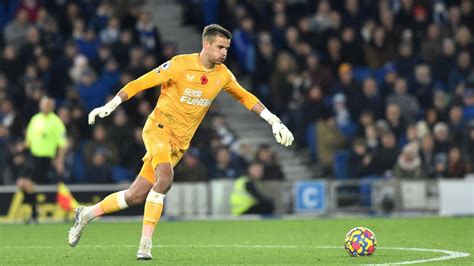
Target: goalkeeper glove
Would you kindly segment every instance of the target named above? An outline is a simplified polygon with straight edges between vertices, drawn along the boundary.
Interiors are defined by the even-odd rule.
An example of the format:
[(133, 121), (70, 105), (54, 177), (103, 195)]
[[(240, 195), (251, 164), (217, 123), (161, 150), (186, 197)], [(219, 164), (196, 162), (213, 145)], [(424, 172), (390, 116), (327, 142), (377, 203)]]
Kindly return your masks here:
[(89, 113), (88, 117), (88, 121), (90, 125), (94, 125), (96, 117), (98, 116), (101, 118), (103, 118), (109, 115), (122, 103), (122, 99), (118, 96), (115, 96), (114, 98), (103, 106), (94, 109)]
[(277, 142), (284, 146), (290, 146), (292, 143), (294, 139), (293, 135), (289, 130), (281, 121), (277, 116), (271, 113), (268, 109), (264, 109), (260, 114), (261, 117), (269, 123), (272, 127), (273, 134), (275, 137)]

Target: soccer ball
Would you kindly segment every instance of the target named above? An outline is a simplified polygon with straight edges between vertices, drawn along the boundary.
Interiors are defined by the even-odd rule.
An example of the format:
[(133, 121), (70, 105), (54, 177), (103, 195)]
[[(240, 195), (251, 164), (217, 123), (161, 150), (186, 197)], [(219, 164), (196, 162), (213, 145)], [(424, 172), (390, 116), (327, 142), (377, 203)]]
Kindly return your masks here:
[(374, 234), (370, 229), (363, 227), (355, 227), (348, 232), (346, 236), (344, 245), (345, 249), (349, 255), (354, 257), (357, 256), (371, 256), (375, 252), (376, 248), (377, 242), (376, 238)]

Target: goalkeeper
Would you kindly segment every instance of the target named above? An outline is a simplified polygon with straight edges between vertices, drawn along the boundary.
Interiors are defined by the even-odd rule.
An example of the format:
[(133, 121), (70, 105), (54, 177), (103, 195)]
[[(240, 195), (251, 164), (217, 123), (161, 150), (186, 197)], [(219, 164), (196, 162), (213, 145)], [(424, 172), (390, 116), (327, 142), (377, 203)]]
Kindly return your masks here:
[(189, 146), (191, 139), (213, 101), (222, 89), (231, 95), (248, 109), (256, 113), (271, 125), (276, 141), (285, 146), (290, 146), (294, 139), (292, 134), (279, 118), (273, 114), (253, 95), (240, 86), (231, 72), (224, 64), (231, 41), (231, 33), (219, 25), (211, 24), (204, 28), (202, 36), (202, 48), (201, 53), (178, 55), (123, 87), (111, 101), (91, 111), (88, 118), (91, 125), (95, 123), (97, 116), (103, 118), (109, 115), (122, 103), (131, 98), (139, 92), (161, 84), (161, 94), (155, 108), (149, 116), (144, 126), (142, 136), (147, 151), (143, 158), (143, 166), (136, 179), (127, 190), (117, 192), (110, 195), (96, 205), (87, 207), (82, 206), (76, 209), (74, 225), (69, 232), (68, 241), (71, 247), (76, 246), (87, 223), (96, 217), (118, 211), (133, 205), (145, 203), (142, 232), (141, 238), (136, 259), (143, 260), (153, 259), (151, 253), (153, 232), (161, 216), (165, 196), (173, 182), (173, 169)]

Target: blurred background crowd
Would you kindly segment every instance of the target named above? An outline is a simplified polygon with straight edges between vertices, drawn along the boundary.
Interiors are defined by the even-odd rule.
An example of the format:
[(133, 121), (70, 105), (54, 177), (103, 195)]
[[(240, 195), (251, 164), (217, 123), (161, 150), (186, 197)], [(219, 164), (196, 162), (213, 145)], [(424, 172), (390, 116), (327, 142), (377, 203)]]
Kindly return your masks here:
[[(474, 71), (472, 65), (474, 53), (474, 6), (471, 0), (448, 1), (422, 0), (256, 1), (218, 0), (198, 1), (183, 1), (183, 25), (196, 25), (196, 32), (201, 32), (204, 25), (217, 22), (232, 31), (234, 37), (227, 63), (239, 79), (250, 81), (247, 88), (283, 120), (295, 134), (296, 150), (310, 155), (309, 165), (314, 171), (314, 177), (359, 178), (370, 176), (394, 176), (404, 178), (462, 177), (474, 171)], [(154, 25), (151, 20), (152, 14), (140, 8), (141, 0), (89, 1), (85, 0), (69, 1), (11, 0), (0, 2), (0, 141), (0, 184), (12, 184), (28, 164), (28, 153), (23, 144), (26, 126), (33, 115), (38, 112), (38, 102), (44, 94), (56, 99), (56, 112), (66, 126), (68, 141), (65, 171), (61, 178), (70, 183), (111, 183), (132, 181), (141, 166), (140, 156), (145, 152), (141, 137), (141, 130), (159, 95), (159, 89), (148, 90), (120, 107), (108, 118), (91, 128), (87, 123), (87, 115), (90, 110), (103, 104), (127, 83), (154, 68), (180, 52), (175, 43), (162, 42), (159, 25)], [(236, 178), (245, 173), (248, 163), (257, 162), (263, 167), (263, 180), (285, 180), (275, 152), (266, 144), (244, 152), (232, 146), (237, 137), (228, 126), (230, 122), (216, 110), (212, 109), (193, 140), (191, 147), (175, 170), (176, 181), (205, 181), (218, 178)]]

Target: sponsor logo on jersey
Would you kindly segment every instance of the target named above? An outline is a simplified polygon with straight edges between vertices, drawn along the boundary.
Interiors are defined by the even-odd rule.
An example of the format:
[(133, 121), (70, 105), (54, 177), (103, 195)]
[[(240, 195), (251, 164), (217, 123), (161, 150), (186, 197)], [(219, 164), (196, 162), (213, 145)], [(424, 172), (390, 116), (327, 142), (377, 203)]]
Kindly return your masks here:
[(202, 98), (202, 91), (188, 88), (186, 88), (183, 94), (180, 98), (180, 101), (187, 104), (197, 106), (207, 107), (208, 106), (212, 103), (212, 100), (208, 99)]
[(192, 81), (193, 80), (195, 76), (194, 75), (186, 74), (187, 79), (188, 81)]

